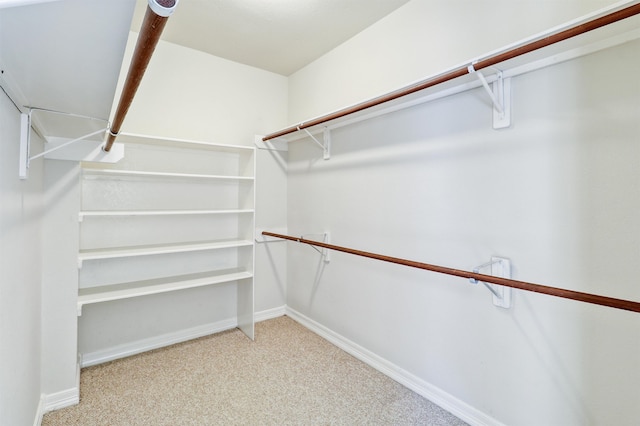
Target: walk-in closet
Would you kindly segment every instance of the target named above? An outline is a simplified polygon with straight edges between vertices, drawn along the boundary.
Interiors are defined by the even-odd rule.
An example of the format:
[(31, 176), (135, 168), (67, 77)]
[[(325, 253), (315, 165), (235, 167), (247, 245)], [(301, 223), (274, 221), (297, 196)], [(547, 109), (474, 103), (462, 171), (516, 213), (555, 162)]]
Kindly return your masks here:
[(356, 0), (332, 1), (132, 0), (0, 0), (0, 426), (100, 424), (240, 424), (637, 425), (640, 414), (640, 184), (640, 1)]

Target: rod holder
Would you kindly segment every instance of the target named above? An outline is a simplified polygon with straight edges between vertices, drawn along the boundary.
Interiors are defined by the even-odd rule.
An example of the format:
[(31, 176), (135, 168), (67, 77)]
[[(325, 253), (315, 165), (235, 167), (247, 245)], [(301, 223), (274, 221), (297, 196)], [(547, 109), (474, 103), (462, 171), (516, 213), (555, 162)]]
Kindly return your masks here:
[[(469, 281), (473, 284), (481, 283), (492, 293), (493, 305), (507, 309), (511, 307), (512, 301), (512, 289), (501, 285), (491, 284), (473, 278), (469, 278)], [(477, 274), (487, 267), (491, 269), (490, 275), (510, 279), (511, 277), (511, 267), (509, 259), (495, 256), (493, 256), (490, 261), (478, 266), (473, 269), (473, 273)]]
[[(326, 244), (330, 244), (330, 232), (322, 232), (324, 233), (310, 234), (305, 234), (300, 237), (300, 240), (306, 240), (310, 236), (322, 236), (322, 243)], [(311, 244), (310, 247), (320, 253), (325, 263), (330, 263), (330, 252), (329, 248), (325, 247), (318, 248)]]
[(299, 131), (304, 130), (308, 136), (317, 144), (319, 148), (323, 150), (323, 159), (327, 160), (331, 158), (331, 135), (329, 127), (324, 127), (323, 132), (323, 141), (321, 142), (308, 130), (305, 128), (300, 128), (302, 124), (297, 127)]

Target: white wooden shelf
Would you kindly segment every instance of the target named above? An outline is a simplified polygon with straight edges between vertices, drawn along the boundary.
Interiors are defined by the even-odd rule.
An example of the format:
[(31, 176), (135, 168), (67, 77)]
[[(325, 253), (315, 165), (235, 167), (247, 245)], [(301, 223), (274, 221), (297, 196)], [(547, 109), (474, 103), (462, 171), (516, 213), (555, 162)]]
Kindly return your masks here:
[(223, 180), (236, 181), (253, 181), (254, 177), (240, 176), (208, 175), (209, 174), (191, 174), (181, 173), (161, 172), (139, 171), (127, 170), (109, 169), (85, 168), (83, 170), (85, 177), (100, 177), (104, 176), (109, 177), (142, 177), (161, 178), (198, 179)]
[(200, 149), (213, 149), (217, 151), (236, 152), (250, 152), (255, 150), (254, 146), (233, 145), (202, 141), (198, 141), (178, 138), (170, 138), (151, 135), (146, 135), (122, 132), (118, 137), (118, 142), (127, 143), (133, 143), (176, 146), (191, 146)]
[(226, 241), (207, 242), (184, 244), (158, 245), (127, 247), (123, 247), (104, 249), (100, 249), (80, 250), (78, 257), (78, 265), (80, 269), (84, 261), (120, 258), (129, 257), (168, 254), (221, 249), (252, 246), (253, 242), (249, 240), (230, 240)]
[(218, 215), (241, 214), (250, 214), (254, 213), (254, 209), (233, 209), (231, 210), (126, 210), (120, 211), (112, 210), (90, 211), (83, 211), (79, 212), (79, 220), (82, 221), (87, 217), (116, 217), (139, 216), (177, 216), (200, 215)]
[(218, 284), (252, 278), (253, 274), (247, 271), (234, 271), (225, 273), (215, 272), (210, 272), (200, 273), (171, 277), (165, 277), (156, 279), (79, 289), (79, 294), (77, 303), (78, 315), (81, 316), (83, 305), (124, 299), (193, 288)]

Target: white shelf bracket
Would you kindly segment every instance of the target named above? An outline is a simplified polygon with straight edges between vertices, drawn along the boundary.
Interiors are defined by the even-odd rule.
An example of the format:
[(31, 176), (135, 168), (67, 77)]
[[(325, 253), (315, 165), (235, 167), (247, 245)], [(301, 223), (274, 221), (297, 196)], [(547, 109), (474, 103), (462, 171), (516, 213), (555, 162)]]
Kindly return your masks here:
[[(75, 143), (86, 140), (86, 139), (106, 132), (108, 128), (101, 129), (74, 139), (69, 140), (64, 142), (55, 144), (55, 146), (51, 148), (29, 158), (29, 160), (38, 159), (36, 158), (45, 157), (49, 158), (49, 154), (50, 154)], [(97, 142), (101, 145), (103, 142)]]
[(329, 127), (325, 127), (323, 133), (324, 148), (323, 151), (323, 158), (326, 160), (330, 159), (331, 155), (331, 135)]
[[(483, 269), (490, 267), (491, 271), (490, 275), (498, 277), (511, 278), (511, 267), (509, 259), (500, 257), (493, 256), (489, 262), (480, 265), (473, 269), (473, 273), (479, 273)], [(480, 282), (492, 293), (493, 305), (507, 309), (511, 307), (512, 301), (512, 288), (483, 282)], [(470, 277), (469, 280), (472, 284), (477, 284), (479, 281)]]
[(29, 154), (30, 156), (30, 140), (31, 118), (31, 114), (21, 113), (21, 130), (20, 141), (19, 164), (19, 177), (22, 181), (28, 178), (28, 172), (30, 161)]
[(511, 124), (511, 78), (503, 78), (503, 71), (498, 71), (491, 87), (481, 71), (476, 71), (472, 63), (468, 68), (469, 73), (477, 76), (492, 102), (493, 106), (493, 129), (508, 128)]
[[(108, 131), (110, 125), (108, 120), (101, 119), (69, 113), (33, 107), (29, 107), (29, 114), (21, 114), (21, 127), (19, 165), (19, 178), (23, 180), (28, 178), (28, 171), (31, 161), (43, 157), (49, 159), (79, 161), (90, 161), (112, 163), (117, 162), (124, 157), (124, 146), (122, 145), (113, 153), (97, 153), (95, 148), (102, 145), (102, 141), (88, 140), (90, 138), (104, 133)], [(38, 154), (30, 156), (32, 117), (33, 111), (37, 111), (91, 120), (104, 121), (107, 125), (106, 127), (73, 139), (67, 139), (56, 137), (47, 137), (48, 144), (46, 144), (49, 148)], [(76, 143), (84, 140), (86, 144), (78, 144)], [(81, 145), (83, 148), (77, 148)]]
[[(316, 246), (309, 246), (320, 253), (325, 263), (330, 263), (330, 250), (327, 248), (322, 248), (318, 249)], [(307, 239), (306, 236), (322, 236), (322, 242), (327, 243), (325, 244), (330, 244), (330, 232), (325, 232), (321, 234), (306, 234), (299, 237), (302, 239)]]
[(323, 134), (323, 142), (321, 142), (306, 129), (301, 129), (299, 125), (297, 131), (304, 130), (307, 134), (323, 151), (323, 158), (326, 160), (330, 159), (331, 155), (330, 151), (331, 141), (331, 136), (329, 127), (324, 127)]

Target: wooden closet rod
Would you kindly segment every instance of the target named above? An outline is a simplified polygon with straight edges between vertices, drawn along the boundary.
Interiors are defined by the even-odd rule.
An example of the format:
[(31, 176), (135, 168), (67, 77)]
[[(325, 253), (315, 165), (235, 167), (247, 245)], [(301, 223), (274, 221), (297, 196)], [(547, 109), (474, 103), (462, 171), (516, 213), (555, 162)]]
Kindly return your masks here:
[(109, 152), (119, 133), (123, 122), (135, 95), (153, 53), (168, 19), (175, 9), (178, 0), (148, 0), (148, 4), (124, 86), (113, 121), (107, 135), (104, 151)]
[(263, 142), (283, 136), (359, 112), (397, 99), (474, 72), (563, 41), (636, 15), (640, 13), (640, 3), (625, 8), (574, 26), (559, 32), (475, 62), (472, 69), (466, 65), (443, 74), (422, 81), (415, 84), (384, 95), (293, 126), (287, 128), (262, 137)]
[(563, 298), (640, 313), (640, 303), (632, 301), (608, 297), (587, 293), (553, 287), (477, 273), (424, 263), (393, 257), (362, 251), (307, 239), (263, 231), (261, 235), (273, 237), (333, 250), (364, 257), (449, 275), (465, 278), (471, 278), (480, 281), (513, 288), (550, 295)]

